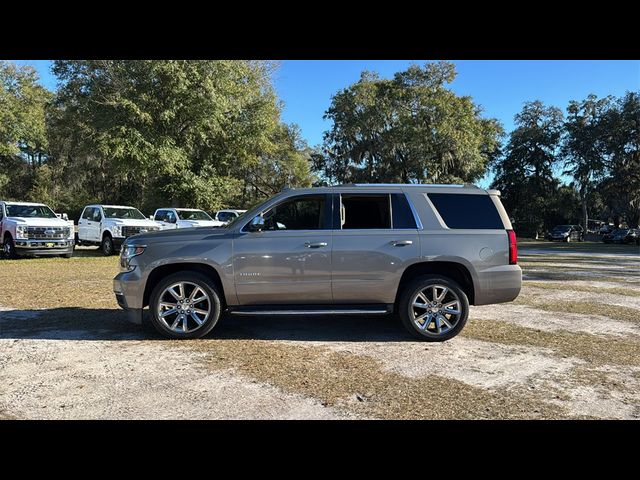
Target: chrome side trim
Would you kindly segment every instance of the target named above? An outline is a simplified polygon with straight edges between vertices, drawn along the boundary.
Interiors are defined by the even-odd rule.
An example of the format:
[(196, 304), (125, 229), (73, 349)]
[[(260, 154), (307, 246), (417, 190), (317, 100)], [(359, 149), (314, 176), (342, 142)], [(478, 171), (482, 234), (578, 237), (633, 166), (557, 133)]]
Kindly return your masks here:
[(403, 193), (409, 205), (415, 220), (416, 224), (418, 230), (424, 230), (423, 225), (417, 212), (411, 200), (408, 195), (404, 191)]
[(344, 309), (330, 309), (328, 310), (256, 310), (252, 311), (240, 310), (232, 310), (228, 313), (236, 315), (322, 315), (351, 314), (373, 314), (377, 315), (390, 313), (386, 310), (370, 310), (362, 309), (364, 310)]

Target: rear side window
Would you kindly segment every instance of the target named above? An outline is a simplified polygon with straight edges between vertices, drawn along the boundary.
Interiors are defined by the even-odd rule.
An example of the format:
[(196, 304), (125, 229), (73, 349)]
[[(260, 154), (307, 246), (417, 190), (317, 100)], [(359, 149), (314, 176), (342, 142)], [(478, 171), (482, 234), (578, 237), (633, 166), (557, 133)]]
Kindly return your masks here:
[(431, 201), (447, 226), (453, 229), (504, 229), (503, 223), (489, 195), (460, 194), (428, 193), (428, 197)]
[(341, 208), (341, 224), (343, 230), (352, 229), (391, 229), (391, 217), (389, 195), (385, 194), (355, 195), (345, 194), (341, 196), (342, 205)]
[(393, 227), (395, 229), (417, 229), (415, 218), (409, 205), (406, 196), (403, 194), (398, 194), (394, 193), (392, 196), (392, 205)]

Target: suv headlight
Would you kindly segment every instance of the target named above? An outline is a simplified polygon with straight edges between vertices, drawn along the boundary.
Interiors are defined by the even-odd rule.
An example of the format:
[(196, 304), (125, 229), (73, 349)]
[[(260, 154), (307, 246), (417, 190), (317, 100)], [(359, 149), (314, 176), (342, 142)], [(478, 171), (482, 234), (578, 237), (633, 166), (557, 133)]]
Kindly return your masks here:
[(28, 237), (28, 228), (29, 227), (20, 225), (16, 227), (16, 239), (27, 239)]
[(132, 271), (135, 269), (135, 265), (130, 264), (131, 259), (137, 256), (142, 254), (145, 250), (147, 246), (141, 245), (124, 245), (121, 247), (120, 260), (120, 266), (122, 271)]
[(112, 233), (114, 237), (122, 237), (122, 227), (118, 225), (116, 225), (112, 227)]

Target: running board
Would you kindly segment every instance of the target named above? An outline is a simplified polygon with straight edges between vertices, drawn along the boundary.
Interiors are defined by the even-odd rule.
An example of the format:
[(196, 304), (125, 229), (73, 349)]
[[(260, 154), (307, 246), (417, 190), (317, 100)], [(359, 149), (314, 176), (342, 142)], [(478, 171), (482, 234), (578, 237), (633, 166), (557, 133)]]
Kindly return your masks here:
[(392, 313), (393, 305), (382, 305), (370, 305), (308, 306), (286, 306), (282, 305), (260, 306), (229, 307), (229, 313), (235, 315), (383, 315)]

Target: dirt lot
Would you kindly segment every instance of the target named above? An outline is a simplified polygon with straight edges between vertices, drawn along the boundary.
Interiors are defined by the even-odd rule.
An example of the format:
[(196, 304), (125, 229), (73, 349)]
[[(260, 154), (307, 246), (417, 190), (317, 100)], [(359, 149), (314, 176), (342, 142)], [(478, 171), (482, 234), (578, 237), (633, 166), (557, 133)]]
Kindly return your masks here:
[(103, 258), (92, 249), (80, 249), (73, 259), (27, 259), (0, 262), (0, 418), (434, 418), (640, 418), (640, 257), (637, 247), (594, 244), (553, 244), (529, 241), (520, 243), (520, 262), (526, 278), (521, 296), (512, 304), (472, 308), (470, 321), (460, 336), (442, 344), (415, 343), (392, 319), (357, 317), (296, 318), (232, 317), (223, 319), (207, 339), (188, 342), (167, 341), (127, 323), (111, 294), (111, 281), (117, 270), (117, 257)]

